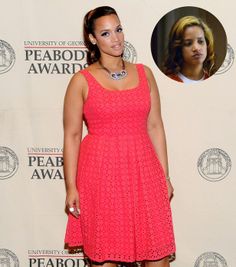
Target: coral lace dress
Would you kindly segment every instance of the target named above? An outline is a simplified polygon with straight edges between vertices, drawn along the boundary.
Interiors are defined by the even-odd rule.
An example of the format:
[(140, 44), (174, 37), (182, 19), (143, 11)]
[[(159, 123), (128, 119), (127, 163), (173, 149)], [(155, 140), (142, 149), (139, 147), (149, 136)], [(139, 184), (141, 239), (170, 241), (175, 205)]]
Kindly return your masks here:
[(81, 142), (78, 164), (77, 181), (80, 203), (80, 215), (78, 219), (69, 214), (65, 237), (65, 242), (71, 247), (82, 246), (85, 254), (92, 260), (99, 262), (110, 260), (112, 261), (133, 262), (145, 260), (157, 260), (175, 252), (175, 244), (173, 231), (172, 218), (165, 177), (163, 170), (147, 131), (147, 120), (150, 109), (150, 93), (143, 65), (138, 63), (136, 66), (139, 77), (139, 83), (135, 88), (116, 91), (107, 89), (101, 86), (95, 78), (86, 70), (81, 71), (88, 83), (89, 87), (88, 97), (84, 105), (83, 113), (88, 129), (88, 133)]

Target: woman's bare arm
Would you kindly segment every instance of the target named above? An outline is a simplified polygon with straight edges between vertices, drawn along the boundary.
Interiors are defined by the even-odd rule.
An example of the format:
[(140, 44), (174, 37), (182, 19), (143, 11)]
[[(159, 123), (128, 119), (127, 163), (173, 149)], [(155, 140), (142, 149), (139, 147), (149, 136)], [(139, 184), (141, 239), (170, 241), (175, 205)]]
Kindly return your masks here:
[(79, 199), (78, 192), (76, 186), (76, 177), (78, 161), (79, 152), (82, 135), (83, 125), (83, 90), (86, 85), (86, 82), (84, 78), (81, 74), (77, 73), (71, 79), (66, 92), (64, 102), (63, 122), (64, 128), (64, 142), (63, 147), (64, 167), (64, 171), (66, 190), (67, 194), (66, 201), (66, 207), (72, 207), (75, 205), (79, 209)]
[[(161, 109), (160, 98), (158, 88), (154, 77), (151, 71), (148, 67), (145, 66), (145, 70), (147, 77), (149, 85), (150, 90), (151, 102), (151, 109), (149, 114), (148, 119), (147, 125), (148, 133), (152, 142), (159, 159), (162, 166), (164, 170), (165, 176), (168, 177), (169, 175), (168, 161), (167, 150), (166, 139), (164, 127), (161, 114)], [(170, 198), (173, 192), (173, 188), (170, 181), (168, 179), (167, 181), (168, 185), (169, 194)]]

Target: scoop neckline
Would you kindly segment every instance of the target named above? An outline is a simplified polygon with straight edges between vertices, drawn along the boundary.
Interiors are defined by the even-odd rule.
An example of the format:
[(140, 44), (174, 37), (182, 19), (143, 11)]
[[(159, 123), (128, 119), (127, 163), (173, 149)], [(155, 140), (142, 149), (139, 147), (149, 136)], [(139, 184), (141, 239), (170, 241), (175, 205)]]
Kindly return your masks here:
[(91, 72), (87, 70), (84, 70), (91, 76), (98, 86), (102, 91), (113, 92), (118, 93), (130, 91), (134, 91), (138, 89), (140, 87), (141, 81), (140, 75), (139, 72), (138, 64), (135, 64), (136, 69), (138, 76), (138, 84), (135, 86), (130, 88), (119, 90), (112, 90), (108, 89), (105, 87), (99, 82), (97, 80), (93, 75), (93, 74), (89, 73)]

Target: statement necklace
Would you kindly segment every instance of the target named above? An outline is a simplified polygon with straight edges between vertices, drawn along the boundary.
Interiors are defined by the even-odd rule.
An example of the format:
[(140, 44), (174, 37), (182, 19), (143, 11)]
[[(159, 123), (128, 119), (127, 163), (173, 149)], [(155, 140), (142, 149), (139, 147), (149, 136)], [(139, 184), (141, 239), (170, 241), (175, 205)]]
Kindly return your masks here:
[(103, 65), (100, 60), (98, 61), (101, 67), (108, 73), (110, 78), (114, 80), (120, 80), (126, 77), (128, 73), (127, 72), (125, 69), (125, 64), (123, 58), (122, 61), (122, 70), (117, 72), (112, 72), (104, 66)]

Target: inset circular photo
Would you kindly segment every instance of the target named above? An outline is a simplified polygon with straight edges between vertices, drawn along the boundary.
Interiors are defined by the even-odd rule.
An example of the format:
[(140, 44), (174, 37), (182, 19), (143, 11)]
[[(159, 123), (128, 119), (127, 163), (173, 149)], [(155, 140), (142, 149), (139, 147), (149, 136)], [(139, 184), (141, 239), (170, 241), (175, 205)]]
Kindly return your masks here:
[(198, 7), (188, 6), (184, 6), (173, 10), (169, 12), (160, 19), (153, 30), (151, 41), (151, 50), (154, 61), (160, 70), (168, 77), (178, 82), (187, 83), (194, 83), (205, 80), (214, 75), (224, 62), (227, 50), (227, 39), (225, 31), (219, 20), (212, 14), (208, 11)]

